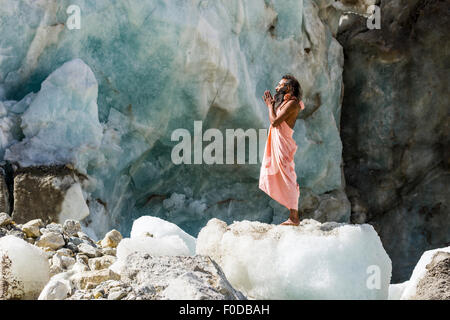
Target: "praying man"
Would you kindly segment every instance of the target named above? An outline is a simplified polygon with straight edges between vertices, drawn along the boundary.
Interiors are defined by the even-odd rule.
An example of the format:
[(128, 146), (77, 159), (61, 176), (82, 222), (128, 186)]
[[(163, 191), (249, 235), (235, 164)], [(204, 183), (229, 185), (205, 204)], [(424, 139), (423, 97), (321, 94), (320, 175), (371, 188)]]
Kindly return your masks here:
[(276, 93), (273, 98), (269, 90), (264, 91), (263, 99), (268, 108), (270, 125), (260, 172), (259, 187), (272, 198), (289, 209), (290, 213), (289, 218), (280, 225), (299, 225), (298, 202), (300, 192), (295, 169), (294, 156), (297, 149), (296, 143), (292, 136), (294, 131), (293, 129), (299, 112), (305, 108), (303, 102), (301, 101), (302, 93), (301, 87), (297, 79), (293, 76), (288, 74), (282, 77), (275, 89)]

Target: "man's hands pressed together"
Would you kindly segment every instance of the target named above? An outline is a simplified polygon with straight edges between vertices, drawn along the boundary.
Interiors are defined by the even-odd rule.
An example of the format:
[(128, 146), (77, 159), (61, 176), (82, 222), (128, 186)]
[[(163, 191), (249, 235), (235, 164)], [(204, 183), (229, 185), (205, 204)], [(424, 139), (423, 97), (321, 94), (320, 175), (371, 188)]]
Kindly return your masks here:
[(269, 119), (271, 124), (275, 127), (277, 126), (287, 119), (295, 114), (296, 117), (297, 112), (296, 103), (292, 101), (287, 102), (285, 107), (279, 112), (278, 117), (276, 114), (274, 110), (275, 99), (272, 96), (269, 90), (266, 90), (264, 93), (263, 97), (262, 97), (264, 101), (268, 108), (269, 114)]
[(267, 106), (268, 107), (273, 108), (275, 101), (271, 94), (269, 90), (266, 90), (264, 93), (264, 95), (262, 97), (264, 101)]

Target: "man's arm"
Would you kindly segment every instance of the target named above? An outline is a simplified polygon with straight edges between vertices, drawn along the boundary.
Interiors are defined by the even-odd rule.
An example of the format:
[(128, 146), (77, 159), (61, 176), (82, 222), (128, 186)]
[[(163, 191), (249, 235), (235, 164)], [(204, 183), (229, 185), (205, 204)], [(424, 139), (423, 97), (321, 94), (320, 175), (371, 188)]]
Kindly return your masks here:
[(270, 123), (272, 124), (275, 119), (276, 119), (276, 115), (274, 110), (274, 106), (272, 105), (273, 106), (268, 106), (269, 116)]
[(292, 101), (290, 101), (286, 103), (286, 104), (283, 108), (279, 113), (277, 117), (272, 108), (269, 107), (269, 116), (270, 122), (274, 128), (280, 124), (291, 115), (296, 112), (296, 102)]

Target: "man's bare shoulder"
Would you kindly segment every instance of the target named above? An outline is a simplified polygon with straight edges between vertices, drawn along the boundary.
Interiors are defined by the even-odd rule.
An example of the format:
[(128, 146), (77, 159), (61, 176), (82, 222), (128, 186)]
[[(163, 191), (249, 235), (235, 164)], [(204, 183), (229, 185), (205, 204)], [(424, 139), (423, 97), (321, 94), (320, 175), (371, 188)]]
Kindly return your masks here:
[(281, 109), (283, 109), (287, 110), (291, 112), (297, 108), (301, 108), (300, 107), (297, 101), (293, 99), (285, 103), (285, 105), (283, 105)]

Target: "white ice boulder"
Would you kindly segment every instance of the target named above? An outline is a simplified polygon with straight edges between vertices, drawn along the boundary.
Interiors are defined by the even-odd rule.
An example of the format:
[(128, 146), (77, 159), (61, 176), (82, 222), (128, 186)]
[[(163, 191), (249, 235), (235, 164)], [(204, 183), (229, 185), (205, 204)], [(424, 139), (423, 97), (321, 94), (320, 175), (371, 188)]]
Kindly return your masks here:
[(62, 300), (67, 298), (71, 294), (73, 290), (73, 286), (70, 279), (71, 276), (76, 273), (77, 270), (70, 270), (70, 271), (57, 274), (53, 276), (43, 289), (39, 295), (38, 300)]
[(89, 215), (89, 209), (84, 198), (81, 186), (79, 183), (73, 183), (70, 187), (66, 192), (64, 199), (61, 205), (61, 211), (59, 215), (59, 223), (63, 224), (67, 220), (76, 220), (81, 221)]
[(190, 255), (194, 255), (196, 248), (196, 239), (184, 231), (178, 226), (175, 224), (154, 216), (142, 216), (134, 221), (130, 235), (131, 239), (136, 239), (142, 237), (142, 236), (147, 237), (151, 234), (154, 239), (162, 239), (169, 236), (175, 236), (181, 239), (185, 244), (189, 250)]
[(32, 245), (21, 239), (14, 236), (5, 236), (0, 239), (0, 300), (11, 299), (36, 299), (50, 278), (48, 261), (43, 251), (37, 247)]
[(181, 228), (174, 224), (157, 217), (149, 216), (142, 216), (134, 221), (130, 234), (130, 238), (123, 238), (118, 245), (116, 255), (118, 260), (109, 268), (119, 274), (125, 262), (127, 256), (134, 252), (146, 253), (159, 256), (166, 255), (172, 256), (176, 255), (187, 256), (191, 256), (195, 254), (196, 243), (196, 239), (182, 230)]
[(405, 282), (394, 284), (390, 284), (389, 289), (389, 295), (388, 299), (391, 300), (401, 300), (401, 297), (406, 287), (408, 286), (409, 282), (410, 281), (405, 281)]
[(210, 256), (220, 265), (231, 284), (251, 299), (387, 299), (392, 268), (391, 261), (384, 249), (378, 235), (370, 224), (353, 225), (330, 222), (322, 224), (314, 220), (304, 219), (299, 226), (283, 226), (244, 220), (227, 226), (226, 222), (213, 218), (200, 232), (197, 239), (196, 253)]

